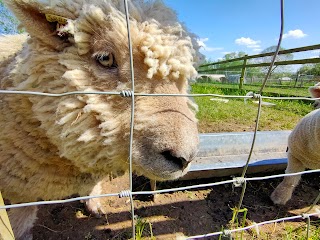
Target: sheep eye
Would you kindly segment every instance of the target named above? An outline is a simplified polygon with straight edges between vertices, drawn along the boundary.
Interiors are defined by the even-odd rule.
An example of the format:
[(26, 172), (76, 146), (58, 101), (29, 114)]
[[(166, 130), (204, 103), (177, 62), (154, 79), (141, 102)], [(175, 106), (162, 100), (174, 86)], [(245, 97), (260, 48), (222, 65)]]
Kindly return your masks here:
[(109, 68), (117, 68), (117, 65), (113, 54), (111, 53), (108, 53), (104, 54), (98, 54), (96, 57), (96, 61), (104, 67)]

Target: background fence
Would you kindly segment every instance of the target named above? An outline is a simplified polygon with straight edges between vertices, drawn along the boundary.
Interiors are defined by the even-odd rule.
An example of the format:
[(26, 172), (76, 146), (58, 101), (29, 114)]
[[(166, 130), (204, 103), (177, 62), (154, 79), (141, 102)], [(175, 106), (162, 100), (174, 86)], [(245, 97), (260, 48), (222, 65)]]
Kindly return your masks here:
[[(134, 77), (131, 44), (129, 40), (131, 64), (132, 89), (128, 91), (116, 92), (73, 92), (58, 94), (38, 93), (34, 92), (12, 91), (1, 90), (0, 94), (14, 94), (37, 95), (59, 97), (72, 94), (76, 95), (83, 94), (113, 94), (131, 98), (132, 107), (130, 141), (130, 189), (119, 192), (94, 196), (89, 196), (53, 201), (46, 201), (0, 206), (0, 209), (4, 209), (33, 206), (37, 205), (58, 204), (75, 201), (84, 200), (95, 198), (116, 196), (129, 198), (131, 203), (132, 231), (133, 238), (135, 238), (135, 218), (133, 201), (132, 197), (137, 195), (154, 194), (188, 190), (198, 188), (212, 187), (225, 184), (234, 184), (235, 187), (241, 187), (242, 191), (238, 205), (233, 207), (235, 208), (233, 219), (234, 220), (242, 208), (242, 202), (246, 192), (246, 184), (250, 181), (263, 181), (267, 179), (277, 178), (291, 175), (313, 173), (318, 173), (320, 170), (311, 170), (299, 173), (289, 174), (274, 175), (262, 177), (246, 177), (247, 168), (251, 158), (252, 151), (254, 147), (255, 139), (258, 128), (260, 115), (262, 106), (261, 102), (265, 98), (279, 99), (314, 100), (309, 98), (279, 98), (265, 97), (260, 94), (255, 94), (244, 96), (221, 95), (213, 94), (193, 94), (183, 95), (161, 94), (155, 95), (151, 94), (135, 93), (134, 88)], [(154, 191), (143, 191), (135, 192), (132, 188), (132, 148), (134, 113), (134, 96), (156, 96), (160, 97), (164, 95), (177, 96), (182, 96), (199, 97), (208, 96), (230, 98), (237, 98), (258, 100), (257, 114), (251, 148), (248, 154), (248, 159), (246, 164), (243, 169), (241, 176), (225, 181), (206, 184), (202, 184), (179, 188), (173, 188)], [(205, 70), (200, 70), (199, 73), (204, 74), (210, 73), (225, 74), (225, 81), (229, 81), (239, 83), (241, 88), (243, 84), (248, 82), (262, 85), (262, 90), (265, 83), (260, 79), (268, 80), (268, 77), (273, 69), (273, 62), (277, 56), (277, 52), (264, 55), (255, 55), (254, 58), (270, 56), (274, 58), (269, 62), (259, 63), (253, 63), (249, 61), (254, 56), (247, 56), (236, 61), (243, 60), (243, 64), (235, 66), (220, 68), (219, 66), (222, 62), (204, 65), (200, 68), (211, 67)], [(250, 226), (231, 229), (225, 229), (219, 232), (207, 233), (203, 233), (203, 235), (191, 236), (185, 238), (190, 239), (195, 239), (223, 235), (230, 237), (235, 232), (251, 229), (261, 225), (275, 222), (279, 222), (297, 219), (305, 219), (307, 224), (306, 239), (309, 237), (310, 217), (319, 214), (316, 212), (310, 213), (311, 208), (316, 204), (319, 198), (316, 198), (312, 206), (303, 214), (292, 217), (281, 218), (259, 223), (254, 223)], [(301, 63), (318, 63), (320, 59), (303, 59), (301, 60), (279, 61), (274, 63), (276, 66)], [(263, 74), (259, 75), (251, 75), (247, 68), (253, 68), (255, 67), (268, 67), (268, 70)], [(294, 50), (297, 51), (308, 51), (305, 49), (319, 49), (319, 45)], [(234, 72), (220, 72), (232, 69), (239, 69), (240, 73), (234, 74)], [(279, 53), (282, 54), (292, 52), (292, 50), (288, 50)], [(128, 15), (126, 10), (127, 23), (129, 27)], [(283, 13), (283, 1), (281, 1), (281, 8)], [(124, 0), (126, 8), (128, 8), (126, 0)], [(281, 43), (281, 38), (280, 36), (278, 47)], [(223, 63), (229, 63), (233, 61), (226, 61)], [(277, 84), (284, 84), (278, 81)], [(128, 37), (130, 41), (130, 31)]]
[[(262, 83), (267, 72), (267, 68), (270, 64), (271, 58), (276, 52), (270, 52), (254, 55), (246, 55), (243, 57), (222, 61), (215, 62), (202, 65), (199, 68), (198, 82), (216, 82), (232, 84), (239, 84), (239, 88), (242, 88), (243, 84), (254, 85), (258, 85)], [(279, 51), (270, 76), (267, 83), (268, 86), (289, 86), (294, 87), (311, 86), (320, 81), (320, 76), (316, 74), (305, 73), (300, 71), (301, 65), (312, 64), (316, 64), (320, 63), (320, 44), (308, 46)]]

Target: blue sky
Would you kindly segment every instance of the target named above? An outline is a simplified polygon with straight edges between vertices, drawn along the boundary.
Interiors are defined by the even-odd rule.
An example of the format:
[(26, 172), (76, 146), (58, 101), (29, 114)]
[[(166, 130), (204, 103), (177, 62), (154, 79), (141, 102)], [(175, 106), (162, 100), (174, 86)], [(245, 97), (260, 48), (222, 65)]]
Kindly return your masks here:
[[(184, 22), (190, 31), (198, 35), (203, 46), (202, 52), (208, 59), (217, 60), (223, 57), (226, 53), (233, 52), (243, 51), (250, 55), (257, 54), (266, 48), (277, 44), (280, 31), (280, 0), (176, 0), (164, 0), (165, 3), (176, 11), (180, 21)], [(292, 48), (306, 46), (320, 43), (320, 0), (286, 0), (284, 3), (285, 8), (284, 13), (284, 38), (281, 46), (287, 49)]]
[[(243, 51), (250, 55), (259, 53), (266, 48), (277, 44), (280, 30), (280, 0), (164, 0), (164, 2), (176, 11), (180, 20), (185, 23), (189, 30), (198, 35), (200, 43), (203, 47), (201, 51), (208, 59), (215, 61), (222, 58), (226, 53)], [(320, 0), (285, 0), (284, 4), (285, 8), (284, 15), (285, 19), (284, 38), (281, 46), (286, 49), (311, 45), (320, 43)], [(7, 20), (9, 15), (0, 7), (0, 34), (12, 32), (3, 32), (4, 28), (13, 29)], [(320, 51), (316, 51), (303, 58), (319, 57)]]

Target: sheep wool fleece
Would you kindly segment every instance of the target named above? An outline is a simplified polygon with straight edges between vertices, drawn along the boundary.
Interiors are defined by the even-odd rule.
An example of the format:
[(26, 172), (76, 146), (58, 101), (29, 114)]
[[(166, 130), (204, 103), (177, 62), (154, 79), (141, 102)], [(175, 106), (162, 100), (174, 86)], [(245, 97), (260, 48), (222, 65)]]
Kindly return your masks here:
[[(186, 94), (189, 80), (196, 76), (195, 64), (201, 57), (195, 35), (187, 31), (183, 24), (179, 23), (175, 12), (167, 7), (159, 0), (150, 1), (128, 0), (135, 87), (134, 92), (150, 94), (167, 94), (161, 97), (137, 95), (133, 98), (120, 96), (121, 91), (131, 89), (131, 67), (129, 53), (127, 25), (123, 0), (3, 0), (19, 20), (26, 33), (13, 36), (0, 36), (0, 89), (5, 90), (58, 94), (70, 92), (83, 92), (72, 96), (68, 94), (59, 97), (9, 93), (0, 95), (0, 189), (4, 197), (14, 203), (42, 200), (62, 199), (76, 193), (85, 196), (100, 189), (101, 180), (122, 174), (130, 168), (128, 162), (130, 139), (131, 102), (134, 98), (134, 132), (132, 146), (132, 168), (135, 173), (160, 181), (177, 179), (187, 173), (191, 162), (195, 157), (199, 144), (195, 104), (185, 96), (175, 96), (179, 94)], [(16, 239), (32, 239), (31, 229), (37, 218), (37, 207), (27, 207), (10, 209), (10, 218)], [(82, 94), (92, 92), (111, 92), (114, 94)]]

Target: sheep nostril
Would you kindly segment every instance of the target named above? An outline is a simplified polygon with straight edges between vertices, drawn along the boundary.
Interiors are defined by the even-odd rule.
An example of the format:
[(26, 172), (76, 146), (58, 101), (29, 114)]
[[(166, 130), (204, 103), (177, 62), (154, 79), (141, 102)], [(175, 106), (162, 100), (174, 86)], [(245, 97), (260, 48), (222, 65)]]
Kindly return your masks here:
[(175, 163), (180, 169), (184, 169), (188, 166), (189, 162), (189, 160), (188, 162), (185, 158), (181, 157), (178, 157), (173, 154), (170, 150), (165, 150), (167, 151), (164, 151), (160, 154), (163, 156), (169, 161)]

